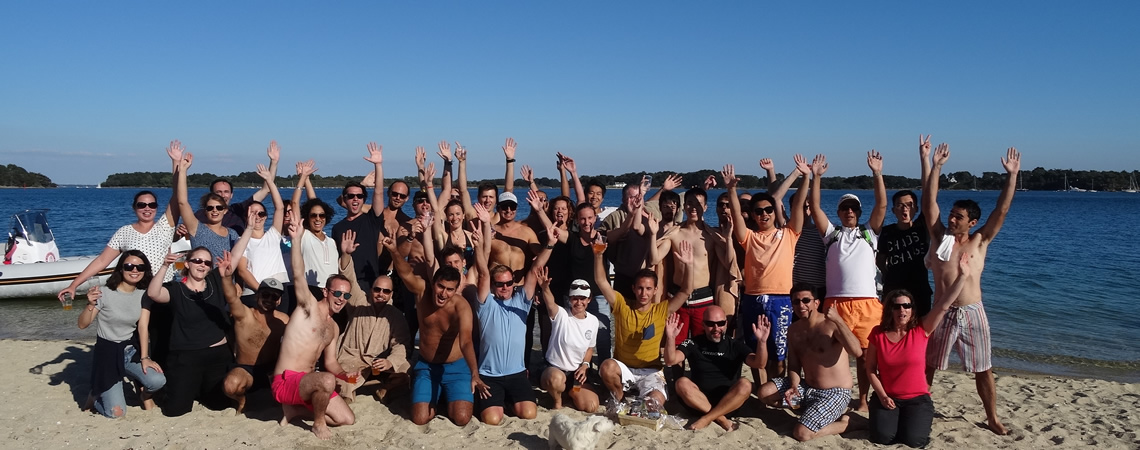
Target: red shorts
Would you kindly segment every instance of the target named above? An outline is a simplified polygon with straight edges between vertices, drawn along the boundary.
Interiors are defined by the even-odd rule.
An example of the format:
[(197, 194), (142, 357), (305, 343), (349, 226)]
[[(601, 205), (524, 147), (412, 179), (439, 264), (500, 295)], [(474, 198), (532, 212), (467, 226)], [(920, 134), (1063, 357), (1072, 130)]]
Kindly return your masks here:
[[(284, 372), (273, 376), (271, 387), (274, 395), (274, 399), (283, 405), (304, 405), (308, 410), (313, 410), (312, 404), (306, 401), (300, 396), (299, 387), (302, 379), (307, 373), (286, 370)], [(336, 397), (337, 393), (334, 390), (330, 395), (330, 399)]]

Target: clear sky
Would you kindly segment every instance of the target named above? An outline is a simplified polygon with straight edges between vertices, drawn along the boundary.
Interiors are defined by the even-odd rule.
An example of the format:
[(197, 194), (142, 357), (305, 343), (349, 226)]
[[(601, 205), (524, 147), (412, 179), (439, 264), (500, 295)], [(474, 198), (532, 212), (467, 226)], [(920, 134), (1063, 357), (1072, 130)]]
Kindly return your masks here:
[(882, 150), (887, 173), (917, 177), (916, 136), (924, 132), (951, 144), (950, 170), (1001, 171), (998, 159), (1010, 145), (1023, 150), (1023, 167), (1125, 170), (1140, 169), (1140, 2), (1001, 1), (997, 2), (483, 2), (298, 2), (10, 1), (0, 3), (0, 164), (14, 163), (63, 183), (95, 183), (116, 172), (170, 170), (162, 148), (179, 138), (197, 157), (192, 171), (232, 174), (253, 169), (271, 138), (282, 145), (284, 176), (295, 160), (316, 158), (321, 174), (363, 175), (369, 168), (362, 158), (369, 140), (384, 145), (387, 175), (411, 175), (413, 147), (434, 148), (439, 139), (459, 140), (472, 152), (471, 178), (502, 176), (502, 139), (512, 135), (519, 143), (519, 162), (536, 166), (537, 176), (555, 177), (553, 152), (561, 151), (577, 158), (582, 174), (711, 168), (734, 162), (741, 173), (758, 173), (757, 158), (774, 157), (781, 173), (791, 169), (793, 153), (828, 153), (833, 175), (866, 174), (865, 151)]

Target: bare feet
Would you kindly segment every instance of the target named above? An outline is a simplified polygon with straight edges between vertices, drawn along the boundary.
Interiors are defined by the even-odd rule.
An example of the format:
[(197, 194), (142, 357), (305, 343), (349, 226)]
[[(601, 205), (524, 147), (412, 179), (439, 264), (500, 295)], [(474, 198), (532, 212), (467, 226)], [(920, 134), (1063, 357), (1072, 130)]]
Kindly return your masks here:
[(290, 423), (294, 419), (298, 417), (306, 411), (305, 409), (296, 405), (282, 405), (283, 417), (279, 423), (280, 426), (284, 426)]
[(235, 415), (241, 415), (244, 411), (246, 400), (244, 396), (243, 396), (238, 399), (237, 400), (237, 404), (235, 407)]
[(153, 395), (148, 391), (144, 390), (140, 390), (140, 397), (142, 404), (142, 408), (149, 411), (155, 409), (156, 405), (153, 399)]
[(328, 440), (332, 438), (333, 434), (327, 425), (322, 425), (318, 426), (314, 425), (312, 429), (313, 434), (318, 438), (322, 440)]
[(700, 430), (708, 426), (710, 422), (706, 417), (702, 417), (690, 423), (687, 427), (688, 429), (696, 431), (696, 430)]
[(858, 412), (868, 412), (869, 408), (868, 404), (865, 398), (859, 398), (853, 409)]
[(91, 395), (89, 395), (86, 400), (85, 404), (84, 405), (81, 409), (81, 411), (92, 411), (94, 407), (94, 397)]
[(724, 429), (729, 432), (737, 430), (739, 426), (737, 423), (730, 420), (722, 416), (722, 417), (717, 419), (716, 422), (719, 425)]
[(998, 435), (1006, 435), (1010, 432), (998, 419), (994, 418), (988, 420), (987, 427), (993, 432)]

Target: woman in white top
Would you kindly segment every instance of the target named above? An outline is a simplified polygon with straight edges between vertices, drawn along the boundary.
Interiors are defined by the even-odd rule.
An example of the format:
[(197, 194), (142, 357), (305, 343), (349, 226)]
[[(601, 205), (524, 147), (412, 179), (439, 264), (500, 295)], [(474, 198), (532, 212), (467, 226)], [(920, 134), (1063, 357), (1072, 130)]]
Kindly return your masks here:
[[(153, 192), (145, 190), (137, 193), (131, 204), (136, 216), (136, 222), (124, 226), (117, 230), (101, 253), (64, 289), (57, 294), (61, 302), (65, 293), (74, 297), (77, 288), (85, 281), (94, 276), (107, 267), (123, 252), (130, 250), (141, 250), (150, 260), (160, 261), (165, 257), (172, 242), (178, 216), (176, 210), (171, 208), (171, 204), (176, 202), (173, 197), (159, 216), (157, 198)], [(172, 142), (166, 151), (172, 162), (172, 172), (176, 172), (183, 155), (183, 148), (178, 140)], [(151, 267), (153, 275), (157, 268)]]
[[(263, 165), (258, 164), (257, 174), (263, 178), (265, 188), (269, 190), (275, 208), (271, 227), (267, 227), (267, 208), (260, 202), (253, 202), (249, 208), (249, 214), (246, 231), (251, 234), (237, 267), (237, 273), (245, 287), (242, 296), (251, 296), (264, 279), (273, 278), (286, 284), (289, 280), (281, 250), (283, 217), (285, 208), (280, 194), (274, 182), (275, 175)], [(282, 305), (288, 304), (283, 297)]]
[(309, 285), (323, 288), (328, 278), (333, 275), (338, 273), (338, 264), (339, 254), (335, 240), (324, 232), (325, 226), (333, 220), (333, 209), (328, 203), (316, 198), (311, 198), (302, 205), (302, 223), (304, 230), (302, 237), (304, 262), (306, 271), (305, 278)]
[(587, 376), (596, 343), (599, 326), (599, 320), (585, 310), (592, 297), (589, 284), (584, 280), (575, 280), (570, 283), (569, 306), (565, 308), (558, 306), (550, 289), (551, 278), (546, 267), (533, 269), (543, 293), (542, 300), (552, 323), (552, 329), (546, 357), (547, 367), (542, 374), (541, 385), (552, 397), (555, 410), (562, 406), (563, 394), (568, 395), (575, 409), (592, 414), (599, 407), (599, 398), (593, 387), (587, 383)]

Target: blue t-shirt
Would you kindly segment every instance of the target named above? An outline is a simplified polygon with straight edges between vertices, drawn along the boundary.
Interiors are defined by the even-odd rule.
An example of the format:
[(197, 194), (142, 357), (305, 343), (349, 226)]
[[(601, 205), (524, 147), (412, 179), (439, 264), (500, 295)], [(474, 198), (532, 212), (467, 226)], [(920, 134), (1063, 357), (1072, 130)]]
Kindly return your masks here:
[(516, 287), (512, 296), (505, 300), (496, 299), (493, 293), (489, 293), (485, 303), (476, 306), (482, 332), (478, 350), (479, 375), (497, 377), (515, 374), (525, 370), (524, 363), (526, 320), (532, 304), (521, 287)]
[(227, 228), (228, 236), (220, 236), (212, 230), (203, 222), (199, 222), (198, 227), (190, 237), (191, 246), (194, 247), (202, 246), (207, 248), (210, 252), (215, 262), (222, 258), (223, 252), (231, 250), (233, 246), (239, 238), (236, 232), (231, 228)]

